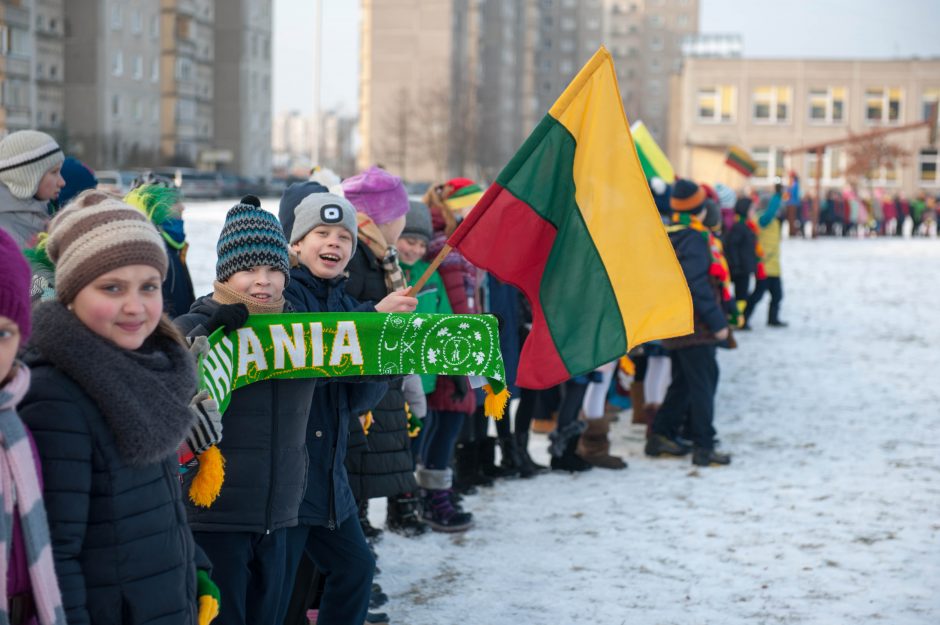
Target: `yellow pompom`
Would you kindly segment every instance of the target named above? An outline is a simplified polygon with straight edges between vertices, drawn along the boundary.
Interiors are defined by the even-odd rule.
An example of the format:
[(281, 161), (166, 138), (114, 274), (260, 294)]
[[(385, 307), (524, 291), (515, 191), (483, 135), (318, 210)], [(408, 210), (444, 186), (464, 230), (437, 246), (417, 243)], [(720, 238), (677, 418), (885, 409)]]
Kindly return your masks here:
[(364, 433), (368, 436), (369, 432), (374, 420), (373, 416), (371, 411), (364, 414), (362, 418), (362, 425)]
[(217, 446), (211, 446), (198, 456), (199, 466), (198, 471), (192, 482), (189, 491), (189, 498), (195, 505), (209, 508), (219, 495), (224, 479), (225, 472), (224, 468), (225, 460)]
[(488, 384), (483, 387), (485, 392), (484, 407), (484, 412), (485, 416), (498, 420), (502, 419), (510, 396), (508, 389), (504, 387), (499, 393), (494, 393), (491, 386)]
[(198, 625), (208, 625), (219, 615), (219, 603), (217, 599), (210, 595), (203, 595), (199, 597)]

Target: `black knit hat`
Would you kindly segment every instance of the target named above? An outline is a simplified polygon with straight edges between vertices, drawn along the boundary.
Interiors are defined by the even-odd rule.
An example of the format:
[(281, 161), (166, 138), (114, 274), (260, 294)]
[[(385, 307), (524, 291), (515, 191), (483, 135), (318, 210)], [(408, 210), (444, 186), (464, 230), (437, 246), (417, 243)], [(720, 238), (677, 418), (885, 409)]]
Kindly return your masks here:
[(705, 191), (693, 181), (686, 179), (677, 179), (673, 185), (670, 202), (671, 210), (679, 212), (695, 213), (703, 208), (706, 197)]
[(287, 281), (289, 278), (289, 267), (288, 244), (280, 224), (274, 215), (260, 208), (260, 201), (252, 196), (245, 196), (241, 201), (228, 211), (217, 245), (217, 256), (216, 277), (219, 282), (226, 282), (234, 273), (261, 266), (271, 266), (283, 272)]
[(752, 204), (752, 200), (748, 197), (742, 197), (737, 199), (734, 208), (735, 214), (746, 217), (747, 216)]

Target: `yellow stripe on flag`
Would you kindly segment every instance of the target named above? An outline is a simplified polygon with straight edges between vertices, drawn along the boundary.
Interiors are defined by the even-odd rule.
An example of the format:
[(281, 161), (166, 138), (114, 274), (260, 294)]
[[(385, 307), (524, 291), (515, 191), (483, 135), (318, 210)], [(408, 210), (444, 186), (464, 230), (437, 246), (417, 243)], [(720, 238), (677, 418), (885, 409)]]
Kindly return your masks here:
[(550, 109), (549, 114), (563, 125), (575, 139), (576, 145), (573, 173), (576, 191), (576, 201), (611, 282), (624, 324), (630, 348), (648, 341), (688, 334), (693, 331), (693, 312), (691, 298), (685, 278), (661, 221), (639, 161), (623, 108), (612, 60), (606, 48), (601, 47), (583, 68)]
[(649, 163), (653, 168), (667, 184), (673, 184), (675, 181), (675, 174), (672, 165), (645, 125), (642, 121), (636, 121), (630, 129), (634, 141), (642, 150)]

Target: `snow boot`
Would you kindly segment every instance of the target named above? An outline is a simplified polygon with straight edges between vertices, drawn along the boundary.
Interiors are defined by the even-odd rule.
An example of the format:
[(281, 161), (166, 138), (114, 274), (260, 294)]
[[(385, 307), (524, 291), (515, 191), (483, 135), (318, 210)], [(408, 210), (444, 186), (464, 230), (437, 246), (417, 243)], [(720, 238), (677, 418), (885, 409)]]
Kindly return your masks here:
[(647, 441), (644, 451), (647, 456), (654, 457), (666, 456), (681, 457), (689, 454), (690, 448), (662, 435), (653, 433)]
[(383, 533), (382, 529), (374, 527), (369, 521), (368, 514), (369, 504), (367, 499), (358, 503), (358, 519), (364, 535), (370, 543), (375, 543), (380, 541)]
[(455, 447), (454, 454), (454, 469), (453, 488), (465, 495), (472, 495), (477, 493), (476, 485), (492, 485), (492, 480), (484, 477), (480, 471), (480, 462), (479, 441), (470, 441), (466, 442), (458, 442)]
[(585, 419), (587, 427), (578, 440), (576, 452), (579, 457), (592, 465), (596, 467), (618, 470), (627, 468), (627, 464), (621, 457), (610, 455), (609, 424), (606, 418), (601, 417), (596, 419)]
[(501, 478), (508, 477), (513, 472), (505, 470), (501, 465), (497, 465), (495, 461), (495, 450), (497, 443), (497, 439), (493, 437), (488, 436), (479, 441), (479, 461), (480, 473), (491, 480)]
[(558, 411), (552, 411), (550, 419), (533, 418), (531, 422), (531, 431), (536, 433), (547, 434), (555, 430), (557, 425), (558, 415)]
[(473, 518), (471, 513), (463, 512), (454, 506), (450, 489), (442, 490), (428, 490), (424, 496), (424, 520), (433, 530), (439, 532), (454, 533), (468, 531), (473, 525)]
[(516, 450), (520, 460), (520, 468), (519, 475), (523, 478), (530, 478), (541, 473), (547, 472), (549, 468), (543, 465), (540, 465), (534, 462), (528, 452), (528, 446), (529, 434), (527, 430), (522, 432), (516, 431), (514, 435), (516, 442)]
[(730, 454), (721, 453), (714, 449), (704, 448), (695, 448), (693, 453), (692, 462), (695, 466), (703, 467), (714, 466), (724, 466), (731, 464), (731, 458)]
[(632, 424), (645, 424), (645, 399), (644, 386), (643, 382), (633, 381), (630, 387), (630, 398), (632, 410)]
[(503, 477), (517, 477), (520, 475), (522, 462), (517, 445), (515, 437), (511, 434), (500, 436), (497, 441), (501, 454), (501, 458), (499, 466), (503, 472)]
[(406, 537), (414, 537), (427, 533), (428, 527), (420, 518), (420, 500), (412, 493), (404, 493), (395, 497), (388, 497), (388, 508), (386, 526), (389, 530)]
[(551, 455), (550, 465), (552, 470), (557, 470), (573, 472), (580, 472), (588, 470), (593, 467), (577, 455), (576, 449), (580, 435), (585, 431), (587, 424), (583, 421), (573, 421), (562, 428), (553, 432), (549, 435), (550, 445), (549, 451)]
[(644, 417), (646, 425), (646, 439), (648, 440), (652, 435), (652, 428), (655, 418), (660, 406), (659, 404), (646, 404), (644, 408)]

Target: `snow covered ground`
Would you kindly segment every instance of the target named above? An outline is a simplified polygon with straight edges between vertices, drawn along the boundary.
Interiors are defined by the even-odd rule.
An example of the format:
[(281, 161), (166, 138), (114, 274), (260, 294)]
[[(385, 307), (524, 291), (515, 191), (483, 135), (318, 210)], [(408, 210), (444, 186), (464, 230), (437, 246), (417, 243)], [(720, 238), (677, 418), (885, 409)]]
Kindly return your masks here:
[[(642, 455), (643, 431), (625, 418), (613, 426), (614, 448), (628, 459), (631, 468), (617, 473), (597, 469), (577, 476), (551, 474), (526, 481), (506, 481), (465, 500), (478, 525), (464, 536), (428, 535), (409, 540), (387, 533), (378, 547), (382, 574), (377, 580), (392, 599), (384, 609), (401, 625), (602, 623), (606, 624), (859, 624), (924, 625), (940, 623), (940, 322), (940, 242), (933, 240), (787, 240), (783, 249), (786, 330), (769, 330), (762, 322), (767, 303), (758, 308), (754, 332), (738, 334), (739, 350), (719, 353), (722, 372), (715, 420), (723, 448), (735, 454), (731, 467), (693, 470), (688, 461), (647, 459)], [(189, 257), (198, 294), (210, 291), (214, 267), (214, 247), (227, 203), (191, 204), (186, 216), (191, 246)], [(531, 446), (535, 459), (547, 460), (545, 437), (534, 434)], [(371, 512), (375, 525), (384, 520), (384, 502), (376, 501)]]

